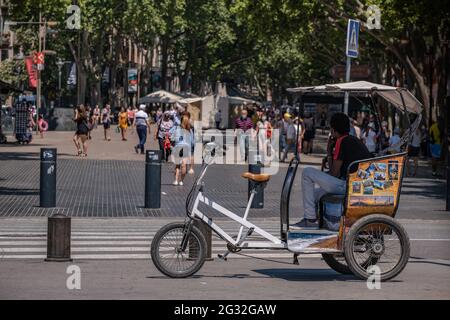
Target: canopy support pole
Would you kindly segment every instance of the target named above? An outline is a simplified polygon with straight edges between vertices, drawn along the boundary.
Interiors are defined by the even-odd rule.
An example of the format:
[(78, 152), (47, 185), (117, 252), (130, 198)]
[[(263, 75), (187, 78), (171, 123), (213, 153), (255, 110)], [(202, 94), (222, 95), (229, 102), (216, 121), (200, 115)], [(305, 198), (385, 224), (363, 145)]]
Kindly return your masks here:
[[(346, 82), (348, 82), (350, 81), (351, 73), (351, 58), (347, 56), (346, 69), (346, 79), (345, 77)], [(347, 91), (345, 92), (344, 105), (344, 112), (347, 116), (348, 115), (349, 107), (349, 92)]]
[(295, 157), (299, 162), (300, 160), (299, 149), (299, 145), (300, 127), (300, 115), (302, 112), (304, 105), (303, 95), (307, 93), (302, 93), (301, 95), (300, 93), (299, 100), (300, 100), (298, 113), (297, 118), (298, 118), (297, 122), (297, 126), (296, 143)]

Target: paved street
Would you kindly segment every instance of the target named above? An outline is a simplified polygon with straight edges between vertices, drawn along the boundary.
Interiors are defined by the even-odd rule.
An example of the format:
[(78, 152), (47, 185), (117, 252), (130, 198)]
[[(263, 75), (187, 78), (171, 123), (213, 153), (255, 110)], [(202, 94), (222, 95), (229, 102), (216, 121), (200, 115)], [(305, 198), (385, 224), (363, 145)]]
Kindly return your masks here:
[(248, 259), (231, 259), (227, 262), (216, 260), (207, 263), (198, 275), (189, 279), (170, 279), (162, 276), (149, 260), (113, 261), (85, 261), (76, 263), (81, 269), (81, 290), (67, 290), (66, 285), (68, 263), (44, 263), (32, 260), (20, 261), (3, 261), (0, 265), (0, 299), (168, 299), (172, 300), (177, 299), (187, 300), (198, 299), (214, 300), (219, 299), (247, 299), (253, 301), (263, 299), (277, 300), (284, 299), (378, 299), (382, 300), (403, 299), (448, 299), (450, 295), (450, 265), (448, 260), (430, 260), (411, 259), (405, 270), (394, 281), (382, 283), (380, 290), (368, 290), (365, 281), (360, 281), (351, 276), (341, 275), (328, 268), (326, 264), (318, 258), (305, 258), (300, 261), (300, 266), (292, 265), (290, 260), (286, 259), (276, 262)]
[[(165, 224), (175, 221), (183, 221), (183, 218), (151, 218), (125, 218), (121, 219), (107, 218), (73, 218), (72, 223), (72, 257), (77, 260), (96, 259), (150, 259), (149, 247), (155, 233)], [(41, 260), (46, 257), (47, 218), (0, 218), (0, 259), (36, 259)], [(419, 259), (439, 259), (450, 260), (450, 221), (399, 219), (406, 228), (412, 243), (411, 257)], [(279, 220), (275, 218), (256, 218), (250, 220), (275, 236), (279, 235)], [(282, 258), (291, 257), (291, 254), (284, 251), (257, 250), (245, 252), (257, 257)], [(227, 232), (235, 237), (238, 231), (238, 225), (228, 220), (217, 219), (217, 223)], [(225, 251), (225, 243), (215, 235), (212, 240), (214, 256)], [(264, 240), (254, 233), (249, 239), (253, 241)], [(245, 258), (245, 256), (237, 255), (230, 255), (236, 258)]]
[[(0, 145), (1, 168), (0, 173), (0, 216), (7, 217), (36, 216), (49, 216), (55, 213), (62, 213), (75, 217), (157, 217), (184, 216), (184, 203), (194, 177), (187, 176), (185, 186), (179, 187), (172, 186), (174, 170), (173, 164), (163, 164), (162, 175), (162, 209), (144, 209), (144, 165), (143, 156), (134, 154), (132, 141), (122, 142), (116, 137), (109, 143), (102, 140), (101, 131), (97, 130), (93, 135), (89, 159), (79, 159), (72, 155), (74, 148), (71, 141), (72, 132), (50, 132), (41, 144), (38, 137), (30, 146)], [(443, 210), (445, 203), (443, 195), (445, 191), (445, 180), (430, 178), (429, 164), (421, 162), (420, 175), (416, 178), (405, 178), (398, 217), (420, 219), (450, 219), (450, 215)], [(206, 193), (212, 198), (227, 205), (231, 210), (243, 213), (247, 198), (247, 181), (239, 176), (247, 170), (247, 166), (233, 165), (216, 165), (208, 172), (206, 180)], [(49, 209), (39, 208), (39, 149), (43, 146), (58, 147), (57, 184), (57, 207)], [(265, 209), (252, 210), (251, 215), (258, 217), (278, 217), (280, 193), (286, 170), (286, 164), (280, 164), (279, 172), (272, 177), (265, 191)], [(321, 160), (321, 154), (310, 156), (302, 156), (302, 163), (295, 182), (291, 199), (291, 211), (294, 219), (301, 216), (301, 199), (300, 184), (301, 168), (308, 166), (318, 166)], [(147, 149), (156, 148), (153, 141), (149, 141)]]
[[(46, 218), (5, 219), (1, 220), (0, 237), (0, 299), (201, 299), (362, 299), (448, 299), (450, 295), (450, 221), (399, 220), (406, 228), (411, 240), (411, 258), (405, 270), (395, 280), (382, 284), (381, 290), (368, 290), (365, 283), (350, 276), (343, 276), (330, 269), (318, 255), (301, 255), (299, 267), (292, 264), (292, 254), (282, 251), (253, 251), (230, 255), (229, 261), (224, 262), (216, 258), (211, 262), (206, 262), (204, 267), (193, 278), (177, 280), (167, 278), (158, 272), (149, 259), (149, 246), (155, 231), (162, 225), (173, 220), (161, 219), (73, 219), (72, 251), (73, 263), (49, 263), (43, 261), (46, 250)], [(69, 290), (65, 287), (67, 276), (66, 267), (74, 263), (81, 268), (81, 290)], [(278, 230), (277, 219), (256, 219), (256, 223), (276, 235)], [(213, 237), (213, 255), (224, 251), (223, 241)], [(236, 228), (225, 221), (218, 222), (235, 235)]]
[[(365, 283), (350, 276), (343, 276), (328, 268), (320, 255), (301, 255), (300, 266), (292, 265), (292, 254), (286, 251), (255, 250), (231, 255), (227, 263), (216, 258), (191, 279), (173, 280), (162, 276), (154, 267), (150, 260), (149, 247), (155, 233), (163, 224), (184, 218), (184, 200), (194, 177), (188, 176), (184, 187), (172, 187), (173, 165), (163, 165), (162, 209), (143, 209), (144, 165), (142, 157), (132, 152), (132, 144), (129, 140), (120, 148), (120, 141), (111, 141), (117, 153), (105, 148), (105, 143), (98, 137), (91, 142), (93, 151), (89, 159), (78, 159), (71, 155), (70, 133), (55, 133), (55, 138), (51, 133), (40, 145), (20, 146), (8, 145), (0, 147), (1, 170), (0, 179), (0, 299), (85, 299), (168, 299), (295, 299), (334, 298), (353, 299), (357, 298), (384, 299), (449, 299), (450, 292), (450, 215), (443, 210), (444, 180), (429, 179), (429, 169), (425, 162), (421, 162), (421, 172), (417, 178), (405, 178), (398, 218), (410, 234), (412, 249), (408, 267), (394, 281), (382, 284), (382, 290), (368, 290)], [(54, 213), (64, 213), (72, 217), (72, 258), (82, 271), (82, 291), (70, 291), (65, 287), (67, 263), (49, 263), (42, 261), (46, 256), (47, 217)], [(247, 195), (247, 181), (239, 177), (247, 166), (214, 166), (206, 179), (207, 194), (236, 212), (243, 213)], [(40, 146), (56, 146), (61, 151), (58, 163), (58, 186), (57, 208), (49, 209), (39, 208), (39, 167), (38, 154)], [(286, 167), (282, 163), (279, 173), (273, 176), (265, 192), (265, 209), (251, 210), (250, 217), (265, 229), (275, 235), (279, 233), (279, 198)], [(299, 178), (296, 179), (291, 200), (292, 220), (298, 220), (301, 215), (301, 196)], [(225, 243), (215, 236), (212, 240), (213, 257), (225, 251)], [(216, 213), (209, 212), (232, 235), (237, 234), (237, 226), (221, 219)], [(302, 157), (302, 167), (318, 165), (321, 155)], [(68, 141), (62, 144), (61, 135)], [(252, 240), (261, 240), (254, 234)]]

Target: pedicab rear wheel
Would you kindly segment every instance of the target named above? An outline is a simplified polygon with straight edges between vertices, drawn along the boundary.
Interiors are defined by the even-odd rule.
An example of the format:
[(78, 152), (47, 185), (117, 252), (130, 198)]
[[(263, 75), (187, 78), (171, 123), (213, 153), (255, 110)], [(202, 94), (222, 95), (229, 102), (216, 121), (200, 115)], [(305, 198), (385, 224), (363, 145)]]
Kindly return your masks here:
[(327, 265), (335, 271), (339, 273), (348, 275), (349, 274), (353, 274), (353, 273), (348, 266), (345, 259), (344, 254), (340, 254), (322, 253), (322, 256)]
[(367, 280), (375, 271), (379, 270), (380, 281), (385, 281), (394, 278), (404, 269), (408, 261), (410, 252), (410, 247), (409, 238), (404, 227), (392, 218), (386, 215), (377, 214), (373, 214), (360, 219), (352, 225), (346, 237), (344, 246), (345, 258), (349, 268), (354, 275), (361, 279)]
[(188, 277), (196, 273), (204, 264), (206, 256), (206, 241), (203, 235), (196, 227), (192, 226), (189, 234), (188, 243), (185, 250), (182, 250), (181, 245), (185, 233), (186, 223), (170, 223), (159, 230), (154, 237), (151, 246), (151, 257), (154, 264), (157, 269), (164, 274), (172, 278), (183, 278)]

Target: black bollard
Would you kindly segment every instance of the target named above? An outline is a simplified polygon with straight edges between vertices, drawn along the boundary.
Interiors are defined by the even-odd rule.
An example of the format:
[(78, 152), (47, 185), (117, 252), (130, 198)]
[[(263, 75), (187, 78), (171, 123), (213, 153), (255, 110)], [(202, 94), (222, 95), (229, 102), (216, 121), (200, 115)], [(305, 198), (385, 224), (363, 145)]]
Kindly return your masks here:
[(71, 256), (71, 218), (66, 216), (62, 214), (57, 214), (48, 218), (47, 245), (47, 257), (44, 261), (58, 261), (56, 262), (72, 261)]
[(40, 159), (41, 159), (40, 170), (40, 207), (48, 208), (56, 206), (56, 172), (57, 148), (41, 148)]
[[(264, 207), (264, 189), (262, 188), (258, 188), (251, 205), (251, 208), (256, 209), (260, 209)], [(261, 168), (262, 166), (258, 155), (254, 155), (253, 159), (255, 160), (253, 161), (249, 161), (249, 167), (248, 169), (250, 173), (256, 174), (260, 174), (261, 172)], [(255, 183), (250, 180), (248, 182), (248, 199), (250, 198), (251, 192), (254, 188), (255, 187)]]
[(147, 150), (146, 153), (145, 179), (145, 208), (160, 208), (161, 204), (161, 166), (162, 152), (159, 150)]

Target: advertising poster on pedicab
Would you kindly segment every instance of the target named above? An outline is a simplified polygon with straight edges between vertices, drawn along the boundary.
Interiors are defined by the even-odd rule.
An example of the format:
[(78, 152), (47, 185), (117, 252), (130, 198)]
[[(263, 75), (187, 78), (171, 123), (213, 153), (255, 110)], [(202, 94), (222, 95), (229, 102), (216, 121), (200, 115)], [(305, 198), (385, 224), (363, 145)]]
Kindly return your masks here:
[(357, 171), (349, 175), (349, 190), (347, 204), (348, 211), (347, 216), (351, 218), (357, 218), (374, 211), (391, 215), (395, 214), (395, 209), (398, 199), (398, 194), (400, 189), (403, 167), (405, 156), (400, 156), (396, 157), (391, 157), (374, 161), (366, 161), (359, 163)]

